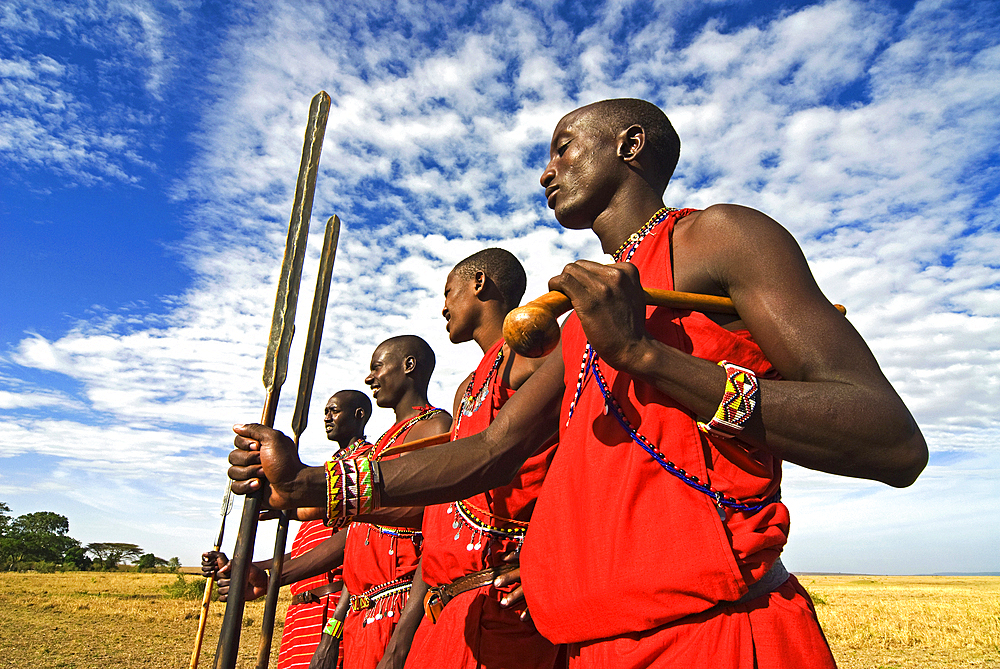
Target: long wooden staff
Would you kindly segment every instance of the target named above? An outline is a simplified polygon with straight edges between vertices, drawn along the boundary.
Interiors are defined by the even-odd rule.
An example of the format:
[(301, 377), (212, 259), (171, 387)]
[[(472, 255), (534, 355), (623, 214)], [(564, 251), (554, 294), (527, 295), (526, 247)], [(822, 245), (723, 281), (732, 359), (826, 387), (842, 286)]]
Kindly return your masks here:
[[(312, 98), (281, 272), (263, 374), (263, 382), (267, 393), (260, 423), (273, 427), (281, 386), (286, 378), (289, 349), (294, 329), (294, 320), (319, 161), (330, 104), (330, 96), (322, 91)], [(261, 502), (265, 487), (246, 496), (232, 563), (231, 582), (215, 663), (216, 669), (236, 669), (242, 620), (245, 603), (245, 583), (251, 560)]]
[[(327, 222), (317, 279), (292, 424), (295, 444), (297, 450), (300, 436), (306, 427), (309, 407), (315, 379), (316, 367), (320, 350), (334, 263), (341, 225), (338, 216), (331, 216)], [(282, 512), (278, 524), (263, 617), (256, 669), (267, 669), (269, 663), (281, 576), (287, 540), (289, 517), (287, 512)]]
[[(193, 669), (197, 669), (204, 635), (208, 611), (210, 607), (214, 578), (208, 578), (206, 581), (201, 608), (198, 628), (189, 667)], [(221, 514), (222, 518), (218, 535), (212, 549), (216, 552), (221, 550), (227, 516), (232, 508), (231, 479), (227, 484), (221, 508)]]
[[(525, 357), (537, 358), (546, 355), (554, 349), (560, 338), (560, 329), (556, 318), (573, 308), (569, 298), (557, 291), (552, 291), (525, 305), (514, 309), (506, 316), (503, 327), (504, 339), (514, 352)], [(658, 289), (645, 289), (647, 305), (715, 313), (738, 314), (731, 298)], [(834, 305), (842, 314), (846, 314), (846, 308), (841, 305)]]

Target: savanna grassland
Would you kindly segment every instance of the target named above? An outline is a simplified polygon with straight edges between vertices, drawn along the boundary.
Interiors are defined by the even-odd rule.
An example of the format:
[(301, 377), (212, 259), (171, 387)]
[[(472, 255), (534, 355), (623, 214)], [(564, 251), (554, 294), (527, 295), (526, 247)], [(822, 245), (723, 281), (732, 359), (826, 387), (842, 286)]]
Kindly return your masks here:
[[(77, 572), (42, 574), (30, 573), (0, 573), (0, 669), (43, 669), (56, 668), (85, 669), (161, 669), (188, 668), (201, 607), (201, 599), (177, 598), (164, 588), (177, 584), (177, 575), (118, 572)], [(263, 605), (261, 600), (246, 604), (239, 667), (253, 668), (255, 663)], [(213, 602), (210, 607), (199, 668), (212, 668), (225, 603)], [(290, 600), (285, 587), (280, 601), (274, 639), (280, 639), (284, 612)], [(186, 579), (190, 590), (204, 579), (188, 575)], [(270, 666), (277, 666), (277, 641), (274, 641)]]
[[(75, 572), (54, 574), (0, 573), (0, 669), (51, 668), (108, 669), (187, 668), (197, 625), (201, 599), (174, 598), (163, 588), (176, 582), (175, 574), (159, 574)], [(799, 578), (815, 599), (818, 614), (841, 669), (939, 669), (965, 667), (1000, 669), (1000, 577), (943, 577), (804, 575)], [(239, 667), (253, 667), (263, 604), (256, 602), (247, 604)], [(200, 667), (211, 667), (224, 606), (215, 601), (211, 609)], [(285, 592), (280, 606), (276, 635), (280, 635), (281, 620), (289, 598)], [(276, 642), (271, 666), (276, 666)]]

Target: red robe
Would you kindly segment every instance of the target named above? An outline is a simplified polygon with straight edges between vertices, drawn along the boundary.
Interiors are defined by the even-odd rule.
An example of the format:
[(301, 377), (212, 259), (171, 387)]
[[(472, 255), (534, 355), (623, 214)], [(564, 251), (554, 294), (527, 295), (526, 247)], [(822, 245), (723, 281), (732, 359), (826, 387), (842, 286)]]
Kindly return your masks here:
[[(490, 585), (459, 594), (446, 605), (436, 623), (425, 616), (415, 635), (406, 663), (406, 667), (445, 667), (449, 669), (504, 668), (544, 669), (554, 667), (557, 648), (539, 634), (531, 623), (522, 623), (519, 617), (524, 607), (504, 609), (498, 601), (514, 587), (499, 590)], [(465, 575), (505, 564), (502, 558), (518, 549), (519, 541), (508, 537), (498, 537), (476, 530), (460, 518), (454, 503), (426, 507), (423, 520), (422, 571), (423, 580), (433, 587), (450, 583)], [(477, 520), (495, 528), (522, 528), (531, 517), (536, 497), (555, 449), (554, 440), (544, 446), (524, 464), (511, 484), (463, 501), (464, 506)], [(453, 439), (469, 436), (485, 429), (514, 391), (503, 382), (502, 365), (490, 376), (502, 344), (502, 339), (485, 354), (472, 379), (472, 395), (477, 398), (487, 378), (489, 382), (480, 405), (462, 417)]]
[[(573, 667), (633, 667), (822, 668), (835, 666), (809, 599), (793, 577), (775, 591), (746, 603), (707, 611), (717, 603), (737, 600), (773, 565), (788, 537), (787, 507), (773, 500), (757, 512), (725, 510), (723, 520), (713, 499), (672, 476), (632, 439), (606, 408), (593, 374), (587, 375), (571, 420), (568, 412), (576, 390), (587, 339), (575, 314), (569, 317), (562, 336), (566, 390), (560, 417), (560, 445), (540, 494), (522, 555), (523, 587), (536, 626), (550, 641), (568, 643)], [(743, 503), (765, 502), (779, 491), (780, 462), (764, 452), (751, 452), (771, 475), (752, 476), (722, 456), (713, 441), (699, 432), (694, 415), (650, 385), (618, 372), (602, 361), (599, 369), (628, 420), (673, 463)], [(778, 377), (747, 331), (729, 332), (698, 312), (648, 306), (646, 328), (658, 340), (713, 363), (724, 359), (752, 369), (762, 378)], [(646, 236), (630, 261), (639, 268), (643, 287), (673, 289), (670, 242), (674, 222), (693, 210), (677, 211)]]
[[(317, 603), (290, 605), (286, 614), (280, 645), (277, 669), (306, 669), (320, 640), (323, 625), (336, 607), (340, 595), (339, 591), (324, 597)], [(291, 558), (298, 558), (332, 536), (333, 531), (325, 526), (322, 520), (302, 522), (292, 543)], [(325, 586), (341, 579), (341, 567), (337, 567), (329, 572), (290, 584), (290, 590), (293, 596), (302, 592)]]
[[(360, 595), (372, 588), (414, 573), (418, 564), (420, 533), (405, 529), (371, 525), (366, 523), (354, 523), (349, 526), (345, 549), (343, 580), (352, 596)], [(380, 661), (408, 597), (408, 591), (381, 599), (373, 608), (359, 611), (349, 610), (343, 629), (344, 669), (374, 669)], [(406, 426), (407, 421), (399, 421), (380, 438), (373, 449), (373, 459), (378, 459), (381, 452), (395, 443), (403, 443), (409, 431), (416, 423)], [(428, 408), (421, 416), (441, 410)]]

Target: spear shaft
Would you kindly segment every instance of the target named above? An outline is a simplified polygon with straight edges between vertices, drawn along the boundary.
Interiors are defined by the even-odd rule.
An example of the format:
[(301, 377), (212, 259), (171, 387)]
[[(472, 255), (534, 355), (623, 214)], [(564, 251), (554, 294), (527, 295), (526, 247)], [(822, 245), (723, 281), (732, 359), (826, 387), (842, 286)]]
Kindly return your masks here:
[[(195, 643), (190, 662), (189, 669), (197, 669), (201, 651), (214, 582), (214, 577), (206, 580)], [(217, 539), (213, 547), (213, 551), (217, 552), (221, 550), (227, 516), (232, 508), (231, 487), (232, 481), (228, 480), (221, 509), (222, 518)]]
[[(320, 156), (330, 104), (330, 96), (321, 90), (311, 101), (285, 250), (277, 292), (262, 380), (267, 393), (260, 423), (269, 427), (273, 426), (281, 387), (286, 377), (289, 350), (293, 333), (296, 307)], [(216, 669), (235, 669), (245, 602), (245, 587), (251, 559), (264, 488), (246, 496), (232, 564), (231, 581), (215, 664)]]
[[(333, 215), (327, 222), (313, 302), (292, 424), (295, 443), (297, 449), (300, 436), (306, 427), (320, 349), (336, 251), (340, 230), (340, 219)], [(288, 532), (289, 517), (287, 512), (282, 512), (278, 524), (263, 617), (256, 669), (267, 669), (270, 657), (274, 624)]]

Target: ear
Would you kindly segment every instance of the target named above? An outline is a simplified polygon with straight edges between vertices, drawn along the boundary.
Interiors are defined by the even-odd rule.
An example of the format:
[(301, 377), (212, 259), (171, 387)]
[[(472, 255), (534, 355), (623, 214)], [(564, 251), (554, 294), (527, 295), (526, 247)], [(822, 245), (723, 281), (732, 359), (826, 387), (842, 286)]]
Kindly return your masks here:
[(408, 374), (413, 372), (416, 367), (416, 359), (413, 355), (404, 357), (403, 366), (404, 373)]
[(485, 287), (487, 282), (487, 277), (483, 271), (480, 270), (476, 272), (474, 280), (474, 294), (478, 296), (482, 291)]
[(355, 416), (358, 421), (362, 421), (365, 420), (365, 410), (359, 407), (355, 409)]
[(639, 124), (634, 124), (621, 132), (617, 138), (617, 155), (626, 162), (632, 162), (637, 160), (645, 148), (645, 135), (644, 130)]

